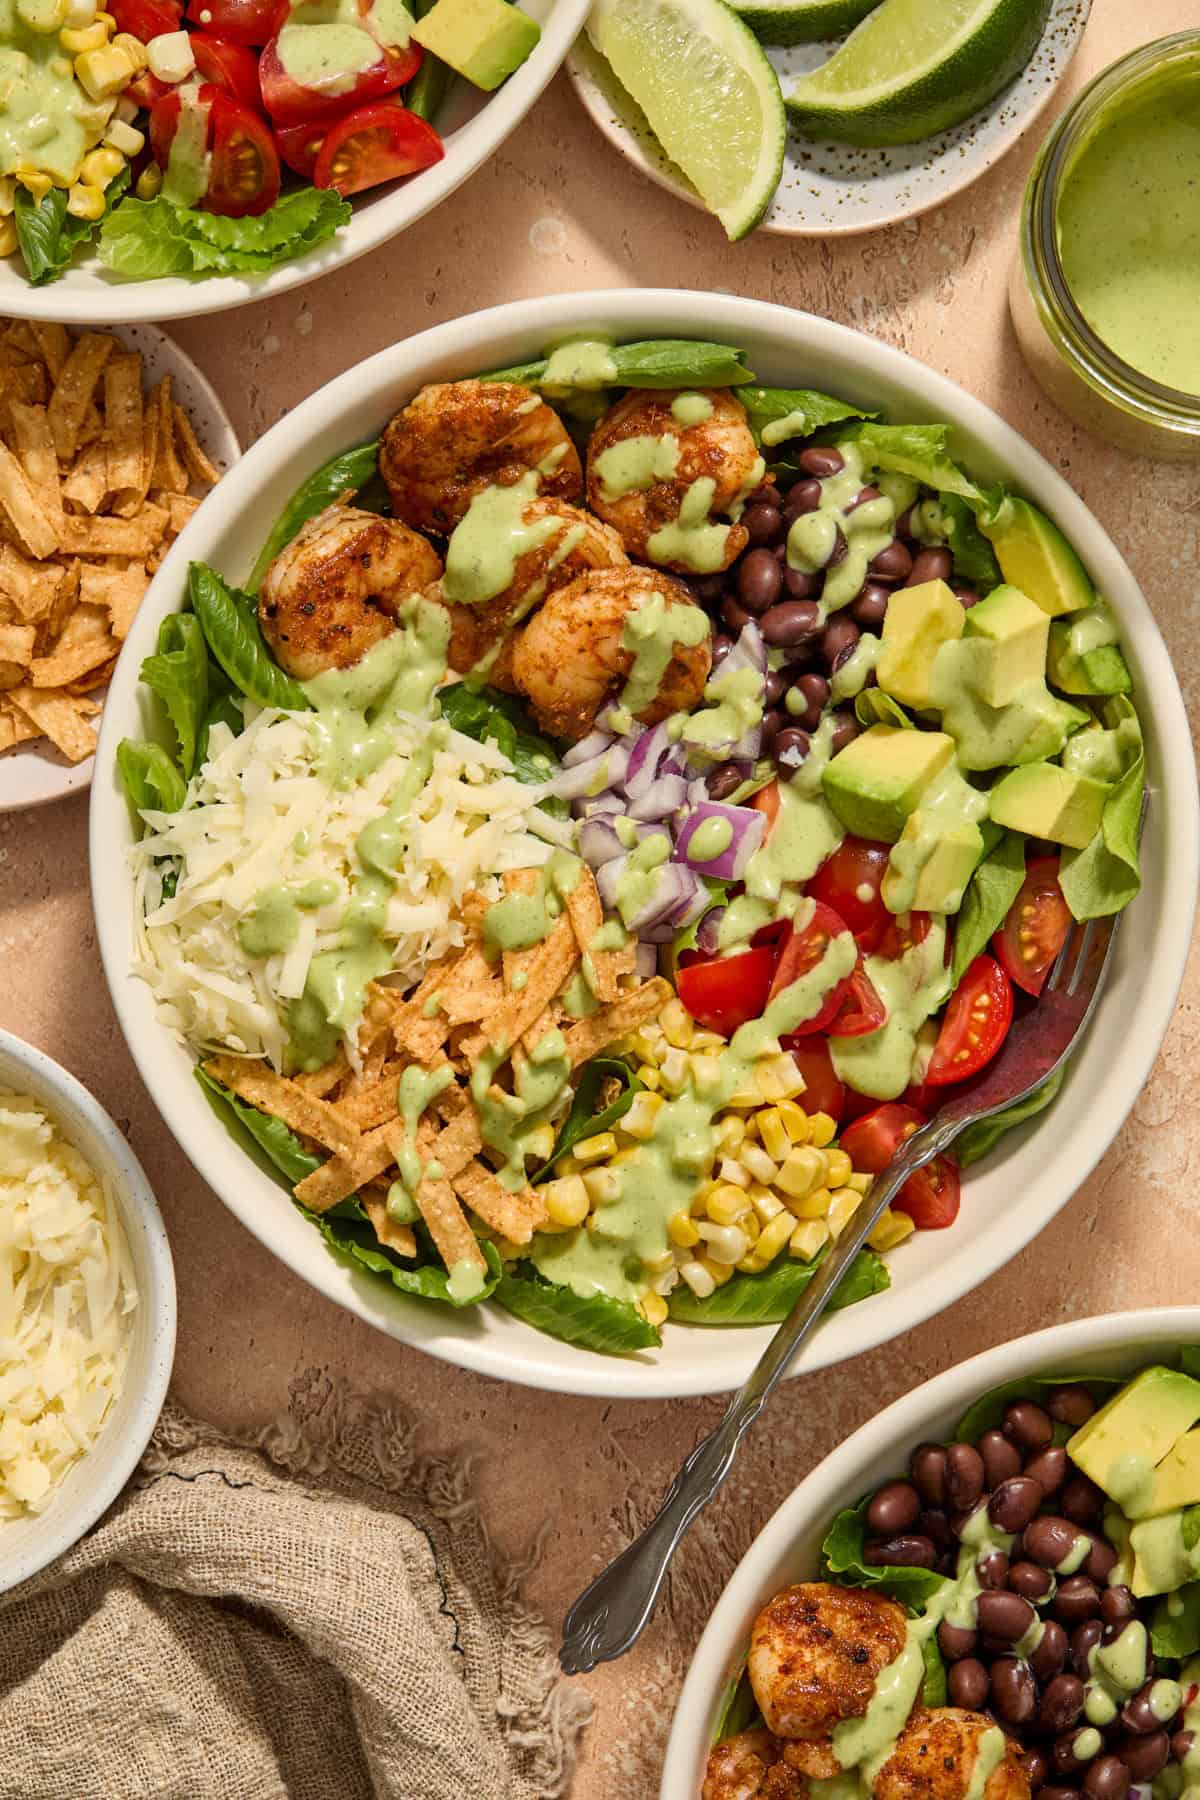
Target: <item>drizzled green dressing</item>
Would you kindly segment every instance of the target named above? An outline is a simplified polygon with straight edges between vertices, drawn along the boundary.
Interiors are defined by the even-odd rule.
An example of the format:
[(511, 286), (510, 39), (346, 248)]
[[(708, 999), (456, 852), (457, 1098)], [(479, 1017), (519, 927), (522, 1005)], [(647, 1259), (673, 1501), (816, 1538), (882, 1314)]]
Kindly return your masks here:
[(556, 348), (549, 355), (540, 384), (543, 390), (557, 396), (565, 395), (573, 389), (593, 390), (616, 384), (619, 372), (612, 357), (612, 340), (599, 337), (570, 339)]
[(441, 1171), (431, 1162), (423, 1164), (417, 1149), (418, 1122), (430, 1104), (454, 1079), (453, 1068), (447, 1063), (428, 1070), (414, 1063), (403, 1071), (398, 1084), (398, 1105), (405, 1141), (396, 1159), (399, 1178), (388, 1190), (387, 1212), (396, 1223), (412, 1223), (419, 1214), (416, 1196), (422, 1180), (428, 1175), (432, 1179), (440, 1178)]
[(488, 909), (481, 928), (486, 952), (494, 954), (529, 949), (549, 936), (562, 912), (564, 903), (577, 885), (582, 868), (579, 857), (556, 849), (540, 871), (537, 886), (531, 894), (510, 893)]
[(169, 149), (167, 167), (164, 173), (162, 192), (164, 198), (179, 207), (195, 207), (208, 187), (210, 162), (207, 146), (210, 107), (199, 101), (200, 86), (193, 82), (179, 89), (181, 105), (175, 132)]
[(634, 717), (649, 707), (657, 697), (662, 680), (677, 646), (695, 647), (709, 639), (710, 623), (702, 609), (688, 602), (671, 602), (658, 590), (649, 593), (627, 614), (622, 628), (621, 645), (634, 659), (617, 704)]
[(691, 427), (704, 422), (712, 416), (714, 409), (712, 401), (704, 393), (685, 392), (675, 395), (671, 405), (672, 418), (685, 428)]
[(561, 1029), (549, 1029), (514, 1071), (514, 1091), (508, 1094), (494, 1084), (495, 1075), (509, 1054), (509, 1045), (495, 1045), (481, 1052), (470, 1076), (470, 1089), (478, 1113), (482, 1140), (503, 1159), (497, 1175), (502, 1184), (514, 1191), (526, 1186), (525, 1162), (528, 1136), (551, 1114), (569, 1079), (572, 1067)]
[(723, 747), (760, 723), (763, 716), (763, 683), (761, 673), (753, 667), (717, 672), (707, 683), (704, 693), (705, 703), (682, 722), (679, 736), (684, 743), (710, 755), (719, 755)]
[(355, 0), (301, 0), (292, 6), (276, 40), (277, 54), (286, 74), (298, 85), (330, 95), (350, 92), (357, 77), (381, 60), (381, 44), (400, 48), (407, 47), (414, 19), (400, 0), (376, 0), (364, 21)]
[(699, 477), (689, 485), (680, 506), (678, 517), (652, 534), (648, 541), (648, 552), (652, 560), (666, 564), (677, 563), (697, 573), (714, 573), (724, 566), (730, 526), (726, 523), (712, 521), (710, 517), (716, 485), (712, 477)]
[(744, 877), (744, 893), (729, 903), (718, 930), (718, 948), (725, 955), (745, 948), (756, 930), (778, 918), (793, 916), (800, 899), (800, 888), (841, 843), (845, 831), (823, 798), (820, 774), (831, 757), (833, 721), (827, 716), (812, 736), (810, 754), (790, 780), (778, 784), (779, 811), (764, 841), (748, 863)]
[(256, 892), (249, 912), (237, 926), (240, 945), (249, 956), (262, 957), (285, 953), (299, 937), (301, 911), (318, 909), (336, 900), (340, 891), (339, 884), (332, 879), (318, 879), (298, 886), (275, 884)]
[(676, 474), (681, 452), (680, 439), (671, 432), (661, 436), (642, 434), (631, 436), (609, 446), (594, 459), (593, 469), (600, 481), (602, 497), (610, 503), (632, 492), (646, 491), (657, 482), (669, 480)]
[(921, 943), (911, 945), (899, 958), (890, 960), (869, 954), (865, 959), (866, 972), (885, 1006), (888, 1018), (878, 1030), (856, 1038), (832, 1037), (828, 1041), (837, 1077), (859, 1092), (883, 1100), (897, 1099), (911, 1082), (920, 1026), (946, 1001), (953, 986), (950, 970), (945, 966), (946, 918), (932, 913), (929, 932)]
[[(583, 528), (577, 524), (564, 531), (564, 519), (555, 513), (526, 522), (525, 509), (539, 493), (539, 470), (531, 470), (510, 486), (489, 486), (473, 498), (467, 512), (448, 540), (442, 589), (448, 601), (475, 606), (497, 597), (514, 583), (518, 559), (560, 534), (577, 542)], [(540, 598), (545, 584), (532, 584), (526, 610)], [(565, 557), (572, 545), (558, 547)]]
[(841, 563), (827, 569), (820, 604), (822, 617), (849, 604), (858, 595), (867, 576), (869, 562), (892, 542), (896, 515), (895, 503), (886, 491), (849, 511), (863, 486), (865, 469), (862, 454), (852, 440), (839, 446), (845, 465), (838, 473), (821, 481), (821, 499), (816, 509), (795, 519), (789, 531), (787, 543), (788, 566), (810, 574), (826, 567), (834, 551), (839, 529), (847, 541), (847, 551)]

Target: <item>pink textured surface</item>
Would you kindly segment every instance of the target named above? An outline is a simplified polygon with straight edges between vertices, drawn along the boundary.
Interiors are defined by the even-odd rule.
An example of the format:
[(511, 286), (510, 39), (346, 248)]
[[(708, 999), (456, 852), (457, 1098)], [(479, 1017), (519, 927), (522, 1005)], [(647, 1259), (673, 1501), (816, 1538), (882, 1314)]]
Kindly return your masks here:
[[(502, 154), (434, 215), (377, 255), (282, 302), (173, 328), (221, 392), (245, 443), (349, 363), (434, 322), (529, 293), (626, 284), (724, 288), (823, 313), (900, 345), (990, 402), (1054, 461), (1110, 530), (1141, 580), (1173, 652), (1190, 708), (1200, 696), (1192, 590), (1200, 560), (1200, 509), (1194, 472), (1132, 460), (1072, 427), (1038, 392), (1021, 363), (1007, 319), (1004, 286), (1031, 141), (945, 209), (878, 235), (826, 247), (766, 239), (729, 247), (716, 227), (633, 173), (589, 127), (562, 77)], [(176, 1256), (180, 1310), (175, 1392), (183, 1406), (230, 1426), (258, 1423), (281, 1407), (294, 1374), (315, 1363), (396, 1393), (426, 1418), (429, 1447), (477, 1451), (486, 1514), (500, 1543), (519, 1550), (547, 1519), (551, 1528), (531, 1592), (552, 1621), (652, 1506), (690, 1445), (716, 1420), (720, 1402), (618, 1405), (519, 1392), (443, 1367), (372, 1332), (302, 1286), (236, 1224), (182, 1157), (151, 1107), (120, 1041), (96, 957), (86, 870), (86, 803), (78, 798), (35, 814), (0, 816), (0, 1024), (33, 1040), (89, 1084), (127, 1130), (159, 1195)], [(800, 1476), (834, 1443), (895, 1396), (964, 1355), (1045, 1324), (1120, 1307), (1185, 1301), (1200, 1288), (1200, 1241), (1193, 1227), (1194, 1142), (1200, 1139), (1200, 1104), (1191, 1075), (1200, 1051), (1200, 978), (1194, 958), (1175, 1020), (1152, 1080), (1113, 1150), (1042, 1238), (985, 1287), (908, 1339), (785, 1390), (752, 1437), (721, 1501), (691, 1535), (662, 1611), (633, 1655), (587, 1680), (598, 1706), (575, 1787), (577, 1800), (649, 1800), (682, 1670), (710, 1604), (749, 1539)], [(1194, 22), (1192, 0), (1097, 0), (1080, 55), (1053, 113), (1091, 75), (1126, 49)]]

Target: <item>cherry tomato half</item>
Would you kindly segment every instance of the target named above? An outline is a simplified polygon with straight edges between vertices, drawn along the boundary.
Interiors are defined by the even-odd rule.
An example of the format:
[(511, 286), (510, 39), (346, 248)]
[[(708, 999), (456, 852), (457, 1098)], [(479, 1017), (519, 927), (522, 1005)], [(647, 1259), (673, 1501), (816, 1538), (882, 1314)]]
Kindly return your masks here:
[(160, 80), (146, 68), (123, 90), (123, 95), (148, 112), (163, 98), (173, 91), (170, 85)]
[[(208, 185), (199, 205), (206, 210), (234, 218), (265, 212), (279, 195), (281, 176), (279, 159), (264, 121), (222, 87), (207, 83), (200, 89), (196, 102), (208, 112), (206, 143), (209, 154)], [(165, 169), (181, 115), (182, 101), (179, 92), (173, 90), (154, 107), (150, 120), (150, 141), (156, 161)]]
[(887, 1011), (885, 1005), (870, 979), (860, 953), (853, 971), (843, 986), (838, 1008), (826, 1028), (830, 1036), (845, 1037), (863, 1036), (877, 1030), (887, 1021)]
[(113, 0), (106, 9), (116, 21), (118, 32), (131, 34), (145, 44), (154, 37), (180, 30), (183, 8), (179, 0)]
[(223, 87), (253, 112), (261, 114), (262, 100), (258, 77), (258, 57), (253, 49), (203, 32), (192, 32), (189, 38), (199, 76), (204, 82)]
[(923, 942), (928, 935), (932, 924), (932, 915), (927, 912), (914, 911), (905, 914), (891, 915), (878, 943), (875, 953), (886, 960), (897, 960), (910, 949)]
[(317, 188), (333, 188), (344, 197), (433, 165), (445, 155), (442, 140), (432, 126), (403, 107), (397, 96), (363, 105), (330, 124), (311, 179)]
[(1012, 985), (1007, 975), (994, 959), (983, 953), (969, 965), (947, 1009), (925, 1078), (926, 1086), (935, 1087), (962, 1081), (977, 1073), (996, 1055), (1008, 1033), (1013, 1015)]
[(884, 904), (880, 891), (890, 852), (886, 844), (847, 835), (838, 848), (820, 867), (807, 885), (808, 893), (837, 912), (853, 933), (860, 949), (869, 953), (874, 951), (894, 918)]
[[(857, 1171), (877, 1174), (883, 1170), (903, 1141), (926, 1122), (924, 1115), (915, 1108), (899, 1103), (887, 1103), (868, 1111), (841, 1132), (839, 1142)], [(893, 1204), (897, 1209), (907, 1213), (919, 1229), (942, 1229), (953, 1223), (960, 1208), (960, 1184), (957, 1168), (948, 1157), (940, 1156), (907, 1180)]]
[(767, 1002), (775, 961), (775, 952), (770, 946), (761, 946), (734, 956), (692, 962), (678, 968), (676, 982), (679, 998), (691, 1016), (704, 1028), (729, 1036), (741, 1025), (761, 1016)]
[(188, 0), (187, 13), (189, 23), (229, 43), (251, 47), (265, 46), (278, 31), (287, 11), (287, 0)]
[(755, 793), (747, 804), (764, 813), (767, 819), (766, 836), (769, 836), (771, 828), (778, 814), (780, 804), (778, 782), (773, 781)]
[[(829, 907), (818, 901), (813, 904), (813, 915), (801, 930), (793, 928), (782, 948), (768, 998), (773, 999), (818, 965), (834, 937), (847, 932), (847, 926), (840, 916)], [(796, 1023), (795, 1034), (809, 1035), (827, 1030), (831, 1021), (837, 1014), (848, 992), (849, 982), (839, 981), (825, 996), (817, 1013), (808, 1019)]]
[[(338, 116), (404, 86), (418, 70), (424, 53), (415, 41), (404, 49), (375, 44), (376, 56), (363, 68), (331, 66), (310, 84), (302, 84), (290, 74), (280, 53), (280, 34), (274, 35), (264, 48), (258, 65), (263, 102), (274, 124), (283, 126)], [(305, 23), (303, 5), (295, 5), (285, 17), (290, 30), (321, 29), (323, 20), (319, 17), (310, 24)], [(363, 34), (369, 37), (364, 0), (359, 0)], [(359, 35), (347, 26), (352, 37)]]
[(1064, 942), (1071, 925), (1071, 914), (1059, 887), (1059, 857), (1046, 856), (1034, 859), (1028, 865), (1024, 882), (1003, 925), (992, 940), (992, 946), (1003, 968), (1013, 982), (1032, 995), (1040, 994), (1048, 973)]
[(832, 1061), (828, 1039), (822, 1036), (796, 1035), (780, 1039), (784, 1048), (790, 1051), (806, 1084), (804, 1092), (797, 1096), (798, 1104), (809, 1114), (820, 1112), (825, 1113), (839, 1122), (844, 1114), (848, 1092), (836, 1073)]
[(306, 180), (311, 182), (328, 125), (323, 120), (276, 127), (273, 134), (277, 150), (283, 163)]

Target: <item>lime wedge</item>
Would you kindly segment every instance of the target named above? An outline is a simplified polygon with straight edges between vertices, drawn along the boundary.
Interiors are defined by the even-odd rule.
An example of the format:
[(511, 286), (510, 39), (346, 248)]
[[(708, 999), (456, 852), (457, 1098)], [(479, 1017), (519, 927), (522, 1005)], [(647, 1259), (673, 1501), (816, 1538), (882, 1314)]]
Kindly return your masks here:
[(745, 21), (761, 42), (784, 45), (825, 40), (839, 36), (853, 29), (881, 0), (729, 0), (734, 9)]
[(1052, 0), (883, 0), (821, 68), (801, 80), (786, 101), (793, 123), (808, 136), (868, 146), (884, 146), (918, 141), (955, 125), (989, 101), (1019, 73), (1034, 53), (1047, 22)]
[(596, 0), (587, 23), (588, 37), (643, 112), (664, 150), (679, 165), (733, 240), (743, 237), (761, 220), (779, 184), (786, 141), (787, 122), (777, 76), (750, 30), (722, 0)]

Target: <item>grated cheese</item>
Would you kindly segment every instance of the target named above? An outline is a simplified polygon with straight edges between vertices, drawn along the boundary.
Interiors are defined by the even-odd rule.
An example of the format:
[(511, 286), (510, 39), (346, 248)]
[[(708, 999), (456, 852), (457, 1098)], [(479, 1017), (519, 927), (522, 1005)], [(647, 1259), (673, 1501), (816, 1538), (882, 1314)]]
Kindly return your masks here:
[(123, 1382), (129, 1347), (129, 1316), (138, 1302), (130, 1254), (109, 1183), (63, 1137), (35, 1100), (0, 1088), (0, 1519), (43, 1511), (70, 1468), (90, 1448)]

